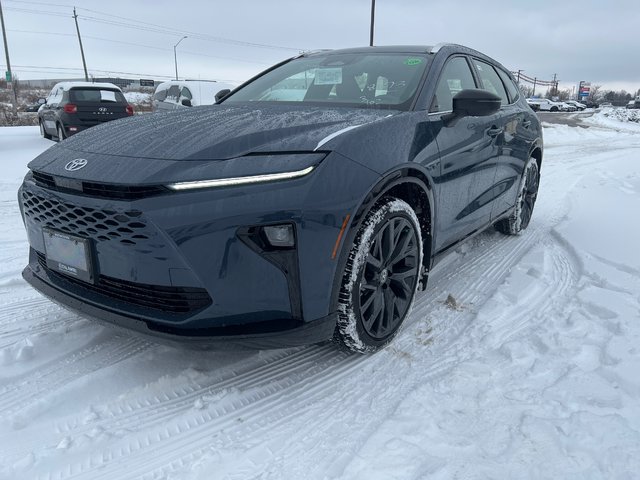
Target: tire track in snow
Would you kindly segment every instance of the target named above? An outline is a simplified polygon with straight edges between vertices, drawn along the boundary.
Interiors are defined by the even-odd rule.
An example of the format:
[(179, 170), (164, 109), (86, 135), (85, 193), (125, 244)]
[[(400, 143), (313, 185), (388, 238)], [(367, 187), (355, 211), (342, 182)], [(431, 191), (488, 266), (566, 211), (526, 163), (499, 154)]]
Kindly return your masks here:
[[(342, 356), (331, 347), (309, 347), (308, 351), (326, 350), (326, 363), (320, 363), (316, 371), (308, 371), (299, 379), (291, 378), (292, 363), (288, 355), (279, 361), (282, 373), (249, 395), (228, 403), (222, 402), (214, 408), (194, 414), (184, 410), (185, 418), (159, 428), (153, 428), (144, 435), (134, 435), (133, 439), (116, 443), (102, 452), (103, 460), (94, 460), (89, 464), (81, 461), (69, 466), (68, 472), (75, 472), (72, 476), (92, 472), (92, 478), (110, 478), (164, 471), (167, 465), (180, 465), (183, 458), (207, 449), (207, 438), (237, 424), (237, 418), (243, 418), (243, 429), (264, 428), (264, 415), (270, 413), (280, 417), (279, 424), (283, 425), (305, 405), (315, 403), (344, 378), (348, 378), (362, 363), (375, 361), (376, 357), (361, 358), (356, 356)], [(428, 293), (417, 301), (408, 326), (412, 327), (418, 320), (417, 316), (440, 306), (440, 296), (454, 286), (459, 287), (462, 279), (463, 291), (459, 298), (462, 304), (485, 300), (495, 292), (508, 274), (509, 268), (517, 263), (531, 247), (539, 243), (544, 229), (536, 228), (531, 233), (517, 239), (506, 238), (496, 244), (483, 243), (473, 249), (482, 249), (474, 258), (473, 251), (456, 260), (457, 267), (434, 277), (438, 285), (429, 289)], [(460, 326), (457, 332), (443, 327), (440, 337), (433, 337), (432, 342), (443, 342), (434, 349), (442, 357), (434, 360), (426, 374), (439, 375), (460, 361), (458, 353), (466, 347), (452, 342), (469, 327), (470, 321), (448, 322)], [(406, 328), (393, 345), (396, 349), (415, 342), (414, 336), (406, 334)], [(460, 312), (457, 317), (473, 316), (473, 312)], [(303, 359), (298, 368), (306, 370)]]
[[(25, 443), (16, 438), (3, 452), (4, 458), (27, 454), (38, 445), (57, 445), (64, 436), (75, 436), (88, 435), (97, 428), (110, 431), (121, 431), (134, 432), (140, 429), (140, 425), (149, 429), (173, 419), (182, 413), (194, 410), (195, 403), (203, 397), (234, 397), (236, 391), (247, 394), (254, 392), (257, 398), (261, 395), (260, 388), (273, 390), (273, 383), (285, 375), (290, 383), (308, 374), (310, 364), (326, 366), (335, 361), (336, 353), (334, 348), (326, 346), (322, 348), (304, 348), (292, 353), (284, 350), (269, 351), (274, 354), (266, 359), (262, 368), (256, 368), (255, 362), (246, 362), (239, 373), (237, 366), (224, 369), (224, 374), (197, 385), (185, 385), (159, 395), (131, 400), (112, 406), (99, 414), (99, 419), (86, 424), (76, 417), (35, 437), (30, 436)], [(227, 414), (227, 407), (218, 410), (214, 416), (221, 416)], [(246, 399), (239, 398), (237, 408), (242, 407)], [(286, 356), (287, 362), (282, 361)]]
[(35, 404), (46, 404), (48, 398), (55, 396), (57, 390), (78, 379), (102, 369), (107, 368), (142, 352), (150, 347), (150, 343), (135, 338), (127, 339), (117, 334), (109, 334), (108, 338), (84, 347), (55, 362), (33, 372), (29, 372), (0, 389), (0, 418), (10, 418), (27, 410)]

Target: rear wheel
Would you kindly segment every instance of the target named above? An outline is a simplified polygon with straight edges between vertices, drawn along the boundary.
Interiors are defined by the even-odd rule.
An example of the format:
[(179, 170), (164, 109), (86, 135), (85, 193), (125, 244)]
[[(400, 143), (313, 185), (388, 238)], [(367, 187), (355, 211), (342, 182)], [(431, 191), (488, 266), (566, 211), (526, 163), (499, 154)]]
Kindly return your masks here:
[(62, 124), (58, 124), (57, 129), (57, 137), (59, 142), (65, 139), (66, 137)]
[(557, 107), (553, 106), (555, 107), (551, 107), (550, 111), (553, 112), (557, 112), (559, 111), (558, 107)]
[(396, 199), (387, 199), (377, 204), (367, 215), (357, 235), (349, 255), (342, 278), (338, 303), (338, 321), (335, 335), (338, 342), (350, 350), (359, 353), (371, 353), (386, 345), (397, 333), (410, 311), (418, 285), (423, 255), (420, 224), (413, 209), (404, 201)]
[(501, 232), (508, 235), (517, 235), (527, 227), (531, 219), (537, 196), (539, 185), (539, 170), (537, 162), (535, 158), (530, 158), (526, 166), (520, 183), (520, 187), (514, 211), (510, 217), (496, 223), (496, 229)]
[(43, 138), (50, 140), (52, 137), (51, 135), (47, 133), (45, 129), (43, 120), (40, 120), (39, 123), (40, 133)]

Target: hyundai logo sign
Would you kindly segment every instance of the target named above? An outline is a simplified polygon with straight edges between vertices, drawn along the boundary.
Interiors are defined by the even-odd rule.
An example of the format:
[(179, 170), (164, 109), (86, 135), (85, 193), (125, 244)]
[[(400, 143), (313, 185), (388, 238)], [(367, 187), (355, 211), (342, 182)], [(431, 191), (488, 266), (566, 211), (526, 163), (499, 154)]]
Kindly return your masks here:
[(64, 168), (68, 171), (76, 171), (86, 166), (88, 162), (86, 159), (79, 158), (71, 161), (66, 164)]

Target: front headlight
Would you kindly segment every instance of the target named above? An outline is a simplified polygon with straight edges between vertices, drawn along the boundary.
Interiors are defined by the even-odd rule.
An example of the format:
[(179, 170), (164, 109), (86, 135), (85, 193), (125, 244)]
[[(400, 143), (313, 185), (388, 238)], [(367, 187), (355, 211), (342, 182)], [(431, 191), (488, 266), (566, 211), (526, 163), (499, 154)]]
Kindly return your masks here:
[(206, 188), (233, 186), (278, 181), (299, 178), (307, 175), (312, 172), (315, 166), (310, 166), (301, 170), (277, 173), (256, 175), (219, 179), (206, 180), (183, 182), (174, 183), (166, 185), (170, 190), (179, 191)]

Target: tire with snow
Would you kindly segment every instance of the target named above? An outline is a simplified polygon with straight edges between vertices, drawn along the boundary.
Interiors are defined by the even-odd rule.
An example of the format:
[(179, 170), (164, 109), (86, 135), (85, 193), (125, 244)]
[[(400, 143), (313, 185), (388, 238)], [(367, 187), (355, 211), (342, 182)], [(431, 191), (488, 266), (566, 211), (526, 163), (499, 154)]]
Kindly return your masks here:
[(537, 162), (535, 158), (530, 158), (525, 167), (521, 181), (515, 208), (511, 216), (496, 223), (495, 228), (502, 233), (509, 235), (517, 235), (527, 228), (531, 218), (537, 196), (539, 184), (539, 171)]
[(44, 127), (44, 124), (42, 120), (39, 121), (40, 134), (41, 134), (43, 138), (50, 140), (51, 140), (52, 136), (51, 135), (46, 133), (46, 131)]
[(351, 248), (342, 277), (338, 302), (338, 319), (335, 337), (339, 344), (354, 352), (371, 353), (385, 346), (397, 333), (410, 311), (418, 285), (423, 255), (420, 224), (414, 211), (407, 203), (399, 199), (387, 198), (376, 204), (366, 216)]

